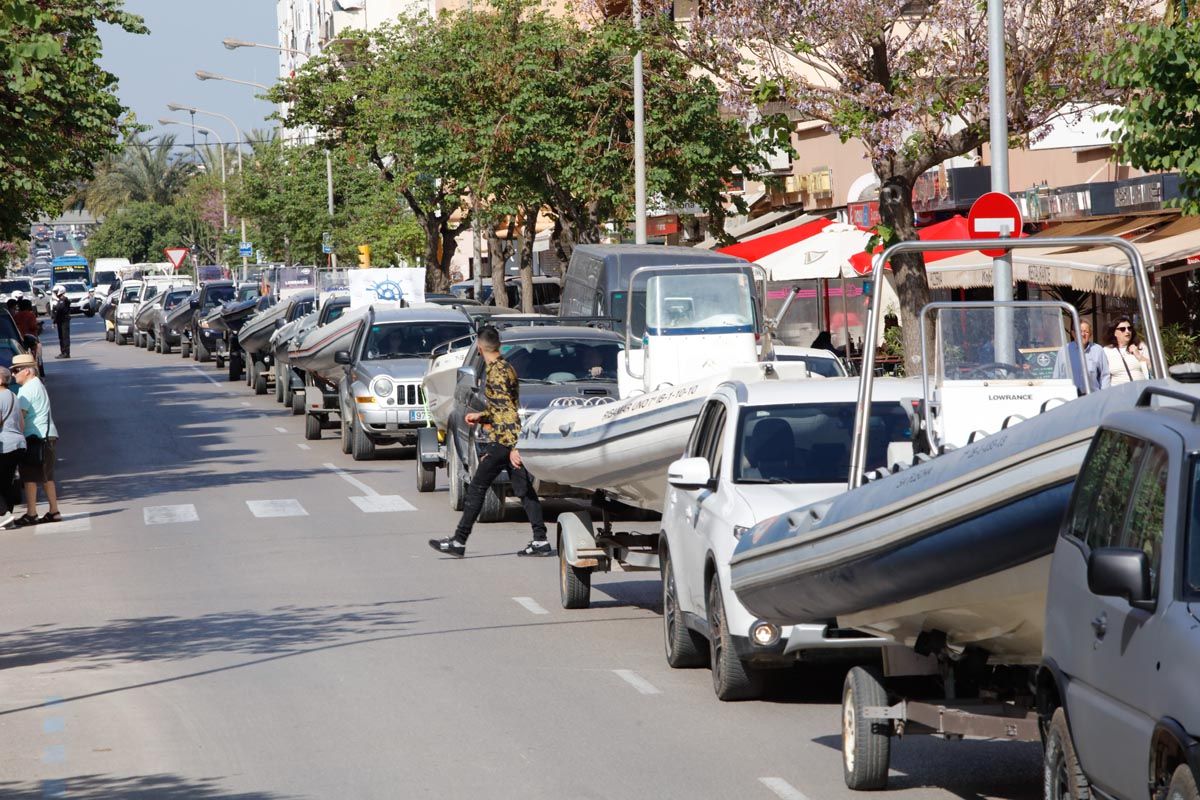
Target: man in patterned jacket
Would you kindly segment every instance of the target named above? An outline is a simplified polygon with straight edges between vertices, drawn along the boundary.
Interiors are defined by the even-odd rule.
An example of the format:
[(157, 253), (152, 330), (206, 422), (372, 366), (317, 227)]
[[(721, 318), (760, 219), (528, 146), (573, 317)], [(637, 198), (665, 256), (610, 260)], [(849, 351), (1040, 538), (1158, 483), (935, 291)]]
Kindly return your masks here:
[(501, 472), (507, 469), (513, 491), (521, 500), (533, 531), (533, 540), (517, 556), (552, 556), (540, 501), (532, 486), (532, 478), (522, 464), (516, 445), (520, 430), (519, 401), (519, 383), (515, 370), (500, 354), (500, 335), (494, 327), (484, 327), (478, 334), (477, 347), (485, 362), (485, 382), (484, 393), (487, 405), (485, 411), (466, 413), (466, 424), (483, 424), (485, 443), (466, 495), (463, 513), (452, 538), (428, 540), (430, 547), (441, 553), (460, 558), (465, 554), (465, 545), (482, 506), (486, 491)]

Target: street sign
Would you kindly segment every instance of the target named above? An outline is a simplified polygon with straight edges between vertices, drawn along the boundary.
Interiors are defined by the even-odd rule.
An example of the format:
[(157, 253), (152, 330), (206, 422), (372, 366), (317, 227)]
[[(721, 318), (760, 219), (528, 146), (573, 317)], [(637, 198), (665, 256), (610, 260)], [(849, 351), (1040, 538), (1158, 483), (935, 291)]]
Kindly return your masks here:
[(242, 241), (239, 246), (239, 256), (246, 258), (253, 256), (253, 247), (251, 242)]
[[(1022, 229), (1021, 213), (1017, 204), (1009, 195), (999, 192), (990, 192), (981, 196), (971, 207), (968, 218), (968, 228), (970, 237), (974, 239), (994, 239), (1020, 236)], [(1003, 256), (1007, 251), (1003, 249), (985, 249), (980, 246), (979, 251), (984, 255), (995, 258)]]
[(322, 252), (325, 254), (331, 254), (333, 251), (333, 241), (331, 232), (323, 232), (322, 237)]
[(176, 271), (178, 271), (189, 253), (188, 249), (184, 247), (172, 247), (170, 248), (164, 248), (164, 253), (168, 260)]

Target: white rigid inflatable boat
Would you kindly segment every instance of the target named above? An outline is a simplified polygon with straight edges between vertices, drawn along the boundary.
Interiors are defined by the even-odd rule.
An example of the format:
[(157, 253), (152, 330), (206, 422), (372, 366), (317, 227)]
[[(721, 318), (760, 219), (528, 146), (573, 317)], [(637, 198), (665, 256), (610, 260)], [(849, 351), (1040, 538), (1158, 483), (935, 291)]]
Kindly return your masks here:
[(297, 337), (291, 338), (287, 352), (288, 363), (294, 367), (328, 380), (342, 370), (342, 366), (335, 363), (335, 353), (348, 350), (364, 316), (369, 312), (371, 306), (361, 306), (346, 311), (335, 320), (324, 325), (311, 328)]

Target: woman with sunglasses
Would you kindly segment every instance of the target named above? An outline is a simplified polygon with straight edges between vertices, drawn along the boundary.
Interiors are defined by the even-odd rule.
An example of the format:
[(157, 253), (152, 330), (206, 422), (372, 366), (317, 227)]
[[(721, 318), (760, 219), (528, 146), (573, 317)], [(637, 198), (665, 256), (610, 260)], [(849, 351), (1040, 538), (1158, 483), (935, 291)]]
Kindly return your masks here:
[(1146, 380), (1149, 376), (1149, 356), (1139, 342), (1130, 318), (1124, 316), (1117, 319), (1109, 328), (1109, 337), (1111, 344), (1104, 349), (1108, 360), (1112, 386), (1137, 380)]

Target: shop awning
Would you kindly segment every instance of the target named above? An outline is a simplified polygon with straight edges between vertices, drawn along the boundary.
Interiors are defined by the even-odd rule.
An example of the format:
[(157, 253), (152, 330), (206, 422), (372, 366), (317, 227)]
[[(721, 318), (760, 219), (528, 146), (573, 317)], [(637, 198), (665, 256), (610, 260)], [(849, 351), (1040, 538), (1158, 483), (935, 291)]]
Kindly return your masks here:
[(766, 267), (762, 260), (786, 252), (823, 231), (826, 227), (835, 224), (824, 218), (818, 218), (803, 224), (757, 237), (748, 241), (738, 243), (721, 248), (717, 252), (761, 263)]
[[(727, 228), (727, 234), (739, 243), (769, 235), (823, 218), (818, 215), (805, 213), (797, 209), (783, 209), (778, 211), (772, 211), (738, 225)], [(707, 237), (695, 246), (699, 249), (711, 250), (720, 244), (715, 238)]]
[[(949, 219), (918, 229), (918, 236), (921, 241), (940, 241), (971, 238), (966, 219), (960, 215), (955, 215)], [(867, 275), (871, 272), (873, 256), (863, 250), (851, 256), (851, 265), (858, 275)], [(925, 254), (926, 263), (948, 259), (962, 254), (966, 251), (932, 251)], [(882, 246), (876, 246), (874, 253), (882, 252)]]

